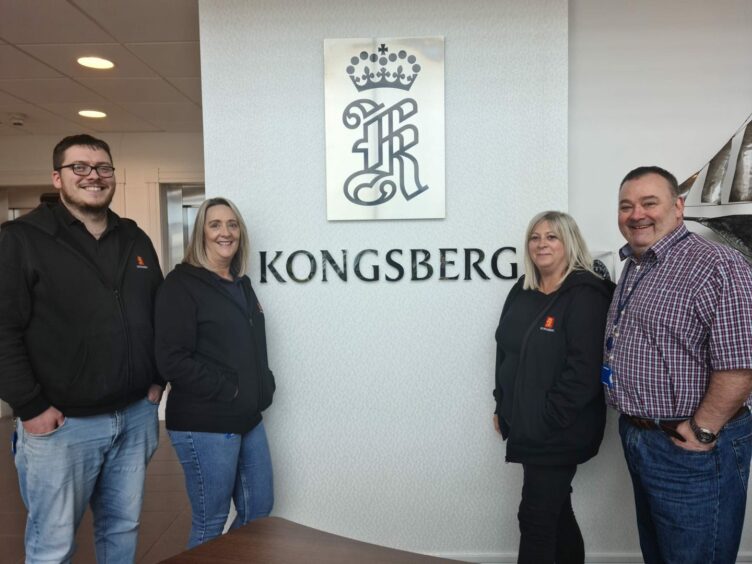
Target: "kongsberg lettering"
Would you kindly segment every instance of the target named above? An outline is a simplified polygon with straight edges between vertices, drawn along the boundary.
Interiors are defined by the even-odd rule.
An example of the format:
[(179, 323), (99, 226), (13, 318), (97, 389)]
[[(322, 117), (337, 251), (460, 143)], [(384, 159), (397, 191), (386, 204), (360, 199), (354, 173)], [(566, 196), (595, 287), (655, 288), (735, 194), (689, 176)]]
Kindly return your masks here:
[(382, 253), (376, 249), (365, 249), (355, 253), (352, 262), (348, 261), (350, 253), (343, 248), (338, 254), (323, 249), (315, 253), (307, 250), (296, 250), (288, 254), (283, 251), (260, 251), (260, 283), (274, 282), (285, 283), (289, 281), (300, 283), (310, 282), (319, 275), (321, 283), (337, 278), (345, 283), (353, 277), (364, 282), (375, 282), (379, 281), (396, 282), (404, 280), (423, 281), (431, 279), (438, 273), (438, 279), (444, 281), (469, 281), (474, 278), (488, 280), (493, 276), (500, 279), (517, 279), (518, 264), (506, 261), (516, 255), (516, 247), (502, 247), (495, 250), (486, 262), (487, 253), (481, 248), (440, 248), (434, 254), (426, 249), (391, 249)]

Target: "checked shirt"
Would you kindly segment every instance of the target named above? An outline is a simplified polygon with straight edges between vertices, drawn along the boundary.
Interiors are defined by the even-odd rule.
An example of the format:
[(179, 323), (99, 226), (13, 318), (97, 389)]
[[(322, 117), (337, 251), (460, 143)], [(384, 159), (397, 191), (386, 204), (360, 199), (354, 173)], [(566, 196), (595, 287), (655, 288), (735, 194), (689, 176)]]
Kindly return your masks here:
[[(607, 403), (622, 413), (645, 418), (685, 418), (692, 415), (704, 396), (712, 371), (752, 369), (752, 270), (740, 253), (689, 232), (683, 224), (652, 246), (638, 260), (627, 244), (619, 253), (627, 261), (609, 310), (603, 359), (612, 369), (612, 387), (605, 386)], [(617, 312), (620, 303), (626, 305), (618, 317)]]

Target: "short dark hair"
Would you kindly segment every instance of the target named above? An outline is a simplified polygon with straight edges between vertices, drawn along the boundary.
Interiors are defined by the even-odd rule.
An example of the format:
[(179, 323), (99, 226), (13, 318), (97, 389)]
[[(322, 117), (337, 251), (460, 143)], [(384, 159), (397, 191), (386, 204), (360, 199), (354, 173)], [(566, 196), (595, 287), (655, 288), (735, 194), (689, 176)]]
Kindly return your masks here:
[(620, 185), (620, 189), (626, 182), (639, 179), (649, 174), (655, 174), (660, 176), (668, 182), (670, 189), (674, 198), (678, 198), (680, 196), (678, 183), (676, 178), (673, 174), (662, 168), (654, 165), (652, 166), (644, 166), (638, 167), (630, 171), (623, 179)]
[(87, 134), (79, 134), (66, 137), (59, 142), (54, 148), (52, 157), (53, 165), (53, 170), (56, 170), (63, 165), (63, 159), (66, 150), (73, 146), (86, 146), (93, 149), (99, 149), (103, 150), (108, 154), (111, 164), (113, 161), (109, 145), (105, 141), (96, 138)]

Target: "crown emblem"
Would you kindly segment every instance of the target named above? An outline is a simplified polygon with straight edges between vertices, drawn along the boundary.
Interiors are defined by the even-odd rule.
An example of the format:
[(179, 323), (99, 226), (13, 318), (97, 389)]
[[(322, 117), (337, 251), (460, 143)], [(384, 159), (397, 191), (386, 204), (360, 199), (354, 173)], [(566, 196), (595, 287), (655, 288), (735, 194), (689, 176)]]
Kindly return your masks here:
[(346, 71), (357, 90), (362, 91), (379, 88), (394, 88), (409, 91), (417, 77), (421, 69), (414, 55), (408, 55), (406, 51), (401, 50), (397, 53), (388, 53), (388, 47), (383, 43), (377, 49), (378, 53), (370, 53), (363, 51), (357, 56), (352, 57)]

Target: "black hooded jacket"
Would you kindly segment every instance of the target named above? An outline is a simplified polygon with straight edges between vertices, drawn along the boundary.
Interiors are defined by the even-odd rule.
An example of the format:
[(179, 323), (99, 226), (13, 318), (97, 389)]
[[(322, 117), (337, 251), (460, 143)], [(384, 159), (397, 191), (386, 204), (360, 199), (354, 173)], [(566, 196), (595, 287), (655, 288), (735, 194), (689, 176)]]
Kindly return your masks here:
[(52, 405), (68, 416), (84, 416), (112, 412), (144, 397), (151, 383), (162, 383), (156, 371), (153, 349), (153, 304), (162, 276), (157, 257), (151, 242), (132, 220), (117, 218), (119, 248), (117, 274), (113, 283), (108, 281), (95, 263), (56, 219), (53, 204), (42, 204), (32, 212), (3, 226), (0, 232), (0, 397), (8, 402), (22, 420), (33, 418)]
[[(596, 455), (603, 436), (606, 411), (600, 377), (605, 321), (614, 285), (588, 272), (576, 271), (571, 273), (542, 309), (523, 326), (510, 326), (507, 315), (522, 292), (532, 291), (523, 289), (524, 277), (520, 278), (507, 297), (497, 331), (496, 388), (494, 392), (502, 434), (507, 441), (506, 461), (545, 465), (579, 464)], [(521, 352), (512, 390), (502, 390), (500, 370), (506, 354), (499, 343), (502, 331), (523, 331)], [(502, 399), (506, 393), (512, 393), (511, 412), (503, 412)]]
[(241, 283), (248, 306), (247, 312), (222, 284), (215, 274), (203, 268), (180, 263), (167, 277), (158, 294), (156, 310), (156, 357), (160, 372), (171, 384), (166, 410), (166, 426), (170, 430), (245, 434), (261, 421), (261, 412), (270, 405), (275, 388), (274, 377), (268, 365), (264, 314), (247, 276), (242, 276)]

